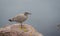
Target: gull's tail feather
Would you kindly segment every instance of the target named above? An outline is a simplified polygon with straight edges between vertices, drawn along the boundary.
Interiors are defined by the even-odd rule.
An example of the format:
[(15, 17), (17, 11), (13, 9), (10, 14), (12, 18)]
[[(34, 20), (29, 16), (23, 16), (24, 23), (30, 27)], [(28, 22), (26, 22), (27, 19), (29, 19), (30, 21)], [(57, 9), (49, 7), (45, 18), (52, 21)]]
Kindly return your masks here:
[(10, 18), (8, 21), (12, 22), (12, 20)]

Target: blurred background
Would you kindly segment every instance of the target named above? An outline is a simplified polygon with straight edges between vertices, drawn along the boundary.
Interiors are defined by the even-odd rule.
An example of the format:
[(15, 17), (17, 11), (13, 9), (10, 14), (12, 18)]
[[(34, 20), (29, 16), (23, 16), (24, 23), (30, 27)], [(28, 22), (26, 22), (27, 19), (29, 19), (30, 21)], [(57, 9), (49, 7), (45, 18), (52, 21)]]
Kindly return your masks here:
[(29, 17), (29, 18), (25, 23), (29, 24), (36, 28), (38, 32), (42, 33), (44, 36), (60, 36), (60, 31), (57, 30), (57, 25), (60, 24), (60, 0), (0, 0), (0, 27), (10, 23), (11, 24), (13, 24), (9, 22), (8, 19), (11, 18), (17, 14), (22, 13), (25, 11), (29, 11), (33, 14), (30, 16)]

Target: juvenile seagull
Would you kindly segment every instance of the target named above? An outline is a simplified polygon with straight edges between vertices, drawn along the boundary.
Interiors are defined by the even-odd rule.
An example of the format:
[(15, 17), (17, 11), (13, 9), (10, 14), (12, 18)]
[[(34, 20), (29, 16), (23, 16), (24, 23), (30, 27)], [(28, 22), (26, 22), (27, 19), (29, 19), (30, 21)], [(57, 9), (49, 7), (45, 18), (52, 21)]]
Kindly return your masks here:
[(16, 16), (8, 20), (11, 22), (16, 22), (21, 23), (21, 29), (22, 27), (22, 23), (28, 19), (28, 15), (32, 13), (26, 12), (25, 13), (16, 15)]

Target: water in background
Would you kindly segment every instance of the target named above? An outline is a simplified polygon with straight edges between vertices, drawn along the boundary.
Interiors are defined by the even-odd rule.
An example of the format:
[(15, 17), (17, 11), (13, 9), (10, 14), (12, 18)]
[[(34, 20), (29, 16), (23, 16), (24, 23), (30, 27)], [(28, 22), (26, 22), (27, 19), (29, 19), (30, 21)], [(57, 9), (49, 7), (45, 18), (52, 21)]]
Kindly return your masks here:
[(60, 31), (58, 31), (56, 27), (59, 23), (60, 25), (60, 0), (0, 0), (0, 27), (5, 25), (9, 23), (11, 24), (12, 23), (8, 22), (8, 19), (11, 18), (17, 14), (22, 13), (25, 11), (29, 11), (33, 14), (30, 16), (29, 17), (28, 21), (24, 22), (30, 24), (36, 28), (37, 30), (37, 31), (41, 32), (44, 36), (60, 36)]

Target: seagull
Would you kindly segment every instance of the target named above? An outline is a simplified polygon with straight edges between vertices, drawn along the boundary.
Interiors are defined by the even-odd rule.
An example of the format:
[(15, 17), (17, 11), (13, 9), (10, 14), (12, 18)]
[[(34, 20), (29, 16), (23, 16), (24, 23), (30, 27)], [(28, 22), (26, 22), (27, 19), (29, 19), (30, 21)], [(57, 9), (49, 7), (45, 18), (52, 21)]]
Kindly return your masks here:
[(12, 18), (7, 21), (14, 22), (16, 22), (21, 23), (21, 29), (22, 27), (22, 23), (27, 20), (28, 19), (28, 15), (32, 14), (28, 12), (24, 12), (23, 14), (19, 14)]

